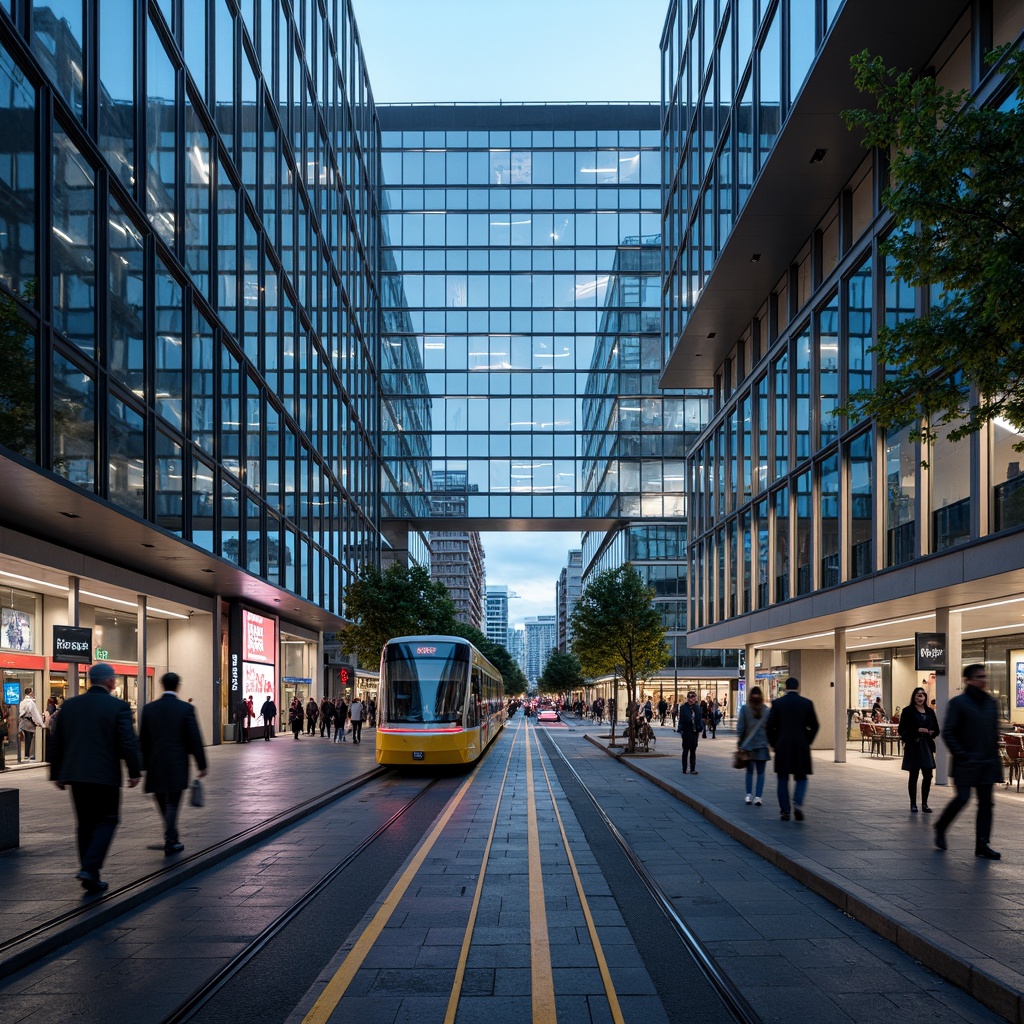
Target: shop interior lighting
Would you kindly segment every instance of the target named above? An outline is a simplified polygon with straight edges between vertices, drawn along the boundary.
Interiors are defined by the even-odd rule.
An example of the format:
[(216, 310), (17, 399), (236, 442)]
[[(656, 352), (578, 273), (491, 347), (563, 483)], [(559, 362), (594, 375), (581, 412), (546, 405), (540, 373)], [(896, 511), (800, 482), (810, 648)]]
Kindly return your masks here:
[(964, 607), (955, 610), (962, 613), (1011, 604), (1024, 602), (1024, 597), (1013, 598)]

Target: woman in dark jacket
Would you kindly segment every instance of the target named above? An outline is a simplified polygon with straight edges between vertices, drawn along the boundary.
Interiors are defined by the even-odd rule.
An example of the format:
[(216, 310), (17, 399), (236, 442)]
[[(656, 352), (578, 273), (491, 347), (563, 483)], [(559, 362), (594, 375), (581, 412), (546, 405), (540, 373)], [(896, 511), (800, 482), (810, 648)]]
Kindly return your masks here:
[(911, 812), (917, 813), (917, 789), (918, 775), (921, 774), (921, 789), (922, 809), (924, 813), (931, 813), (928, 800), (935, 764), (935, 741), (940, 731), (935, 712), (929, 707), (927, 694), (924, 688), (916, 687), (912, 692), (910, 704), (900, 714), (898, 729), (904, 745), (902, 769), (909, 772), (908, 788)]

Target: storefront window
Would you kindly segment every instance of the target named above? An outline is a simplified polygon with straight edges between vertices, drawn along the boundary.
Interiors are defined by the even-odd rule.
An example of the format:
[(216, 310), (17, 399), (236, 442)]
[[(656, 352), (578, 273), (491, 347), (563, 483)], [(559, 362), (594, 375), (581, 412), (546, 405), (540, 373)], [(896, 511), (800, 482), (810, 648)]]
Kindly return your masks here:
[(23, 653), (40, 651), (38, 599), (35, 595), (12, 589), (3, 588), (0, 592), (0, 650)]
[(892, 566), (901, 564), (914, 558), (916, 543), (916, 466), (917, 444), (909, 439), (910, 426), (901, 430), (888, 433), (886, 439), (886, 504), (887, 524), (886, 565)]
[(136, 663), (138, 656), (138, 618), (136, 613), (129, 610), (117, 611), (97, 607), (94, 612), (93, 634), (94, 654), (95, 660)]

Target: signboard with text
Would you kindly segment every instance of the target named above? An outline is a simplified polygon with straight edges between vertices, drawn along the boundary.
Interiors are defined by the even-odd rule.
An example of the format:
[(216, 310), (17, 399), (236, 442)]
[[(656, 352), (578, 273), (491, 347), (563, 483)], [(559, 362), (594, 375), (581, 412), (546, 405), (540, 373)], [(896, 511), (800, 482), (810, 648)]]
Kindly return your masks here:
[(257, 716), (268, 697), (277, 704), (277, 619), (234, 604), (230, 617), (228, 701), (229, 714), (233, 713), (241, 699), (252, 698), (254, 710)]
[(945, 672), (947, 656), (945, 633), (915, 633), (915, 671), (930, 671)]
[(53, 661), (64, 663), (89, 664), (93, 661), (92, 642), (92, 628), (53, 625)]

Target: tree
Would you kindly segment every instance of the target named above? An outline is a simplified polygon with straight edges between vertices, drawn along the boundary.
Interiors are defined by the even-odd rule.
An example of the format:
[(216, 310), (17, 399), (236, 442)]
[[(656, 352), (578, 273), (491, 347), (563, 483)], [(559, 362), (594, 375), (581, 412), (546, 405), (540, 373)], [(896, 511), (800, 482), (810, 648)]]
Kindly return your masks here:
[(951, 441), (961, 440), (998, 417), (1024, 429), (1024, 190), (1024, 54), (1006, 46), (987, 55), (1015, 85), (1017, 102), (1012, 109), (977, 108), (966, 91), (953, 92), (938, 85), (934, 78), (885, 68), (882, 59), (863, 52), (851, 59), (857, 87), (875, 100), (874, 109), (850, 110), (843, 115), (849, 127), (864, 131), (864, 145), (890, 154), (890, 180), (882, 198), (897, 225), (880, 247), (898, 281), (927, 290), (934, 297), (926, 314), (879, 326), (874, 354), (885, 372), (874, 386), (851, 395), (843, 414), (872, 416), (884, 429), (914, 425), (913, 438), (929, 445), (944, 426)]
[(638, 680), (649, 678), (668, 662), (669, 655), (661, 616), (653, 605), (654, 591), (644, 585), (639, 572), (627, 562), (621, 567), (600, 573), (587, 585), (572, 615), (573, 642), (572, 648), (586, 676), (593, 677), (613, 672), (624, 681), (629, 707), (627, 753), (632, 753), (635, 747), (634, 720)]
[(379, 662), (382, 646), (395, 636), (433, 634), (452, 635), (456, 624), (454, 603), (446, 586), (438, 581), (432, 581), (426, 568), (416, 565), (409, 567), (394, 562), (385, 571), (373, 565), (364, 565), (358, 577), (345, 591), (346, 613), (355, 622), (342, 633), (341, 643), (344, 653), (356, 653), (361, 664), (367, 667), (375, 667)]
[(524, 692), (527, 686), (527, 680), (521, 669), (504, 646), (492, 641), (480, 630), (472, 625), (457, 621), (453, 628), (453, 634), (468, 640), (483, 654), (502, 675), (505, 696), (513, 696)]
[(575, 689), (584, 687), (584, 679), (579, 660), (574, 654), (553, 650), (550, 655), (542, 673), (538, 680), (538, 689), (540, 693), (553, 694), (569, 694)]

